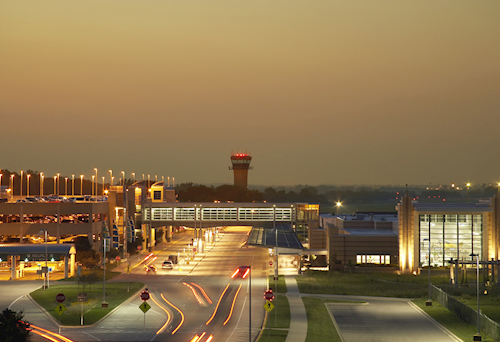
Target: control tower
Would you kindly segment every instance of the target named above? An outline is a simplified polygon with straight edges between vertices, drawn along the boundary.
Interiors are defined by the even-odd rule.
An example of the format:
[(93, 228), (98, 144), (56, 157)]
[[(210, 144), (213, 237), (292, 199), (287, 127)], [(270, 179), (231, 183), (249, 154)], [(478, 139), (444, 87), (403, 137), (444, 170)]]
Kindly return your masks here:
[(234, 171), (234, 185), (247, 189), (248, 170), (253, 168), (249, 166), (252, 158), (251, 156), (245, 153), (233, 153), (231, 156), (231, 160), (232, 166), (229, 167), (229, 169)]

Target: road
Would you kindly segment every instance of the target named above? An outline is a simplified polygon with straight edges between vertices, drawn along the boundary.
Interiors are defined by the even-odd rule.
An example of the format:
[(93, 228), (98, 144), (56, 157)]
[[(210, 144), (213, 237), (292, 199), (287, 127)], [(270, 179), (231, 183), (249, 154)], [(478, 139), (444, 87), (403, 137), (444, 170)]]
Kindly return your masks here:
[[(135, 267), (129, 275), (123, 274), (112, 281), (137, 281), (145, 283), (151, 296), (147, 303), (152, 307), (144, 314), (139, 307), (143, 301), (138, 297), (124, 304), (101, 322), (91, 327), (61, 327), (61, 334), (74, 342), (117, 341), (191, 341), (196, 335), (204, 337), (199, 342), (214, 341), (249, 341), (249, 307), (248, 280), (231, 279), (231, 275), (240, 265), (252, 265), (251, 283), (252, 295), (252, 323), (251, 332), (253, 340), (260, 330), (264, 315), (263, 300), (262, 295), (266, 287), (266, 271), (268, 259), (267, 248), (242, 247), (249, 228), (230, 227), (220, 236), (220, 240), (212, 245), (208, 244), (204, 252), (199, 254), (190, 264), (171, 270), (161, 270), (161, 264), (171, 254), (183, 253), (184, 249), (191, 240), (191, 234), (184, 233), (171, 243), (161, 244), (154, 254), (157, 258), (151, 263), (157, 267), (157, 272), (145, 272), (143, 266)], [(58, 332), (59, 328), (23, 295), (40, 286), (40, 282), (29, 282), (18, 281), (14, 283), (0, 283), (3, 292), (7, 286), (13, 294), (9, 301), (4, 298), (1, 304), (14, 310), (23, 310), (27, 321), (53, 332)], [(47, 341), (36, 336), (35, 342)]]

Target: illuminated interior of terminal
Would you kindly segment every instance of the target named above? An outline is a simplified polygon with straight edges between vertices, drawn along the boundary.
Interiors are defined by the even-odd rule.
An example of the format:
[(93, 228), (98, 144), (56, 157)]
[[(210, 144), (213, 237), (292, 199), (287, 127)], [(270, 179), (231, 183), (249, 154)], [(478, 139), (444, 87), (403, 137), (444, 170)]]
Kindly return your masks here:
[(419, 216), (420, 248), (420, 266), (429, 266), (429, 230), (430, 232), (430, 262), (433, 267), (450, 266), (448, 261), (452, 258), (461, 260), (466, 259), (470, 260), (471, 253), (478, 254), (482, 257), (482, 233), (483, 225), (482, 221), (483, 217), (481, 214), (477, 215), (437, 214), (424, 214)]

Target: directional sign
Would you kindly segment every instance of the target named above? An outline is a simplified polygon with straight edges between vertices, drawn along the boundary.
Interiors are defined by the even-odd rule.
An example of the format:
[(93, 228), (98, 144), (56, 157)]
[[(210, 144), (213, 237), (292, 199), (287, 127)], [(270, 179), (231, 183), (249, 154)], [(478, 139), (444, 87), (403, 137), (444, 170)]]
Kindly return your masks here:
[(64, 305), (63, 304), (59, 304), (55, 309), (56, 312), (60, 314), (58, 315), (62, 315), (63, 312), (67, 310), (66, 309)]
[(139, 307), (145, 314), (151, 307), (145, 300)]
[(273, 302), (267, 301), (265, 305), (264, 306), (265, 310), (268, 312), (272, 311), (273, 310), (275, 306), (271, 303)]
[(129, 264), (126, 268), (126, 273), (129, 274), (130, 272), (130, 266)]

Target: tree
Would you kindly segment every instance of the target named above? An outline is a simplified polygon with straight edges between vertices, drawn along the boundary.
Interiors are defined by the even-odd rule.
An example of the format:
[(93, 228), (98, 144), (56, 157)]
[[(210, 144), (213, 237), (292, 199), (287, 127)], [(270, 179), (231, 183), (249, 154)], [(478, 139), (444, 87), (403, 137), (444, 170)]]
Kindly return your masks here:
[(2, 337), (2, 341), (7, 342), (20, 342), (31, 341), (30, 323), (23, 321), (24, 316), (22, 312), (18, 312), (12, 311), (8, 309), (4, 309), (0, 316), (0, 336)]

